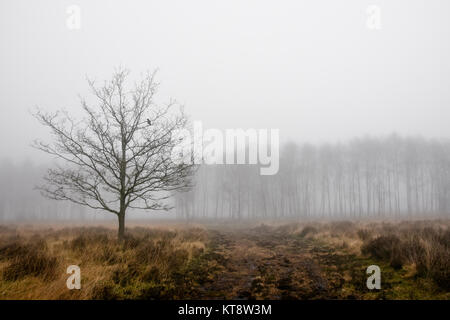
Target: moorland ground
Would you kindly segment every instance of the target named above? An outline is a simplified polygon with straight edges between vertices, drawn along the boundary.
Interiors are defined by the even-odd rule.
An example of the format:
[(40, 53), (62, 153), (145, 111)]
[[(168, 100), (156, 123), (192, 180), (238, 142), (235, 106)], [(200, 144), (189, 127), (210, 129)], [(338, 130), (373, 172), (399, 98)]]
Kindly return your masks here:
[[(208, 224), (178, 223), (129, 225), (125, 241), (118, 242), (114, 228), (97, 226), (73, 227), (57, 225), (0, 225), (0, 299), (446, 299), (450, 299), (450, 220), (428, 220), (423, 221), (357, 222), (260, 222)], [(69, 290), (66, 285), (67, 275), (66, 268), (70, 265), (78, 265), (81, 270), (81, 290)], [(366, 285), (368, 265), (378, 265), (381, 269), (381, 290), (369, 290)]]

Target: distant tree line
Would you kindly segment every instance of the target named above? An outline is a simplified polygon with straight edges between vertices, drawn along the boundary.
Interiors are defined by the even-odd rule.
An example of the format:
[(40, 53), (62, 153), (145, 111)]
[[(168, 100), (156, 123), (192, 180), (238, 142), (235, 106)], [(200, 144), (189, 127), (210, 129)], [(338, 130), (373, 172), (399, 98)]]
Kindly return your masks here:
[(47, 220), (67, 220), (84, 219), (86, 215), (86, 210), (82, 207), (67, 203), (60, 202), (56, 203), (42, 197), (39, 192), (34, 187), (39, 184), (47, 168), (45, 165), (37, 165), (28, 160), (18, 164), (6, 159), (0, 161), (0, 221), (16, 221), (20, 220), (24, 221)]
[(396, 135), (392, 135), (384, 138), (363, 137), (344, 144), (325, 144), (320, 146), (288, 144), (283, 147), (280, 157), (280, 172), (275, 176), (260, 176), (258, 165), (202, 165), (197, 174), (195, 188), (188, 192), (175, 194), (176, 215), (180, 218), (188, 219), (199, 218), (237, 219), (242, 218), (288, 218), (292, 217), (307, 218), (343, 218), (437, 216), (448, 215), (450, 208), (450, 141), (442, 140), (428, 140), (421, 138), (403, 138)]
[[(404, 138), (393, 135), (379, 139), (367, 137), (340, 144), (326, 144), (318, 146), (289, 143), (282, 147), (280, 159), (280, 169), (277, 175), (261, 177), (258, 165), (202, 165), (196, 175), (194, 188), (187, 192), (176, 193), (172, 200), (176, 217), (184, 219), (200, 219), (205, 218), (228, 219), (251, 218), (350, 218), (379, 217), (421, 217), (450, 216), (450, 140), (428, 140), (421, 138)], [(66, 220), (103, 219), (104, 215), (71, 203), (50, 201), (42, 197), (34, 187), (40, 184), (48, 165), (35, 165), (30, 160), (19, 164), (3, 159), (0, 163), (0, 221), (17, 220)], [(167, 215), (156, 214), (148, 216), (162, 218)]]

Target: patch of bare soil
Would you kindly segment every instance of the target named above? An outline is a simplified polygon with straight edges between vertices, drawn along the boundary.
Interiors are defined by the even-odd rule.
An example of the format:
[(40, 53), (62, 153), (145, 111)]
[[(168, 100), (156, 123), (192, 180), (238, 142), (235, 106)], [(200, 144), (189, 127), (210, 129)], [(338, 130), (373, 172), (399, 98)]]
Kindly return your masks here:
[(337, 290), (342, 286), (344, 279), (337, 273), (331, 274), (322, 270), (321, 265), (331, 253), (327, 250), (311, 240), (272, 231), (268, 233), (263, 226), (243, 231), (222, 230), (212, 232), (211, 245), (219, 265), (212, 280), (206, 282), (199, 290), (197, 295), (204, 299), (327, 299), (338, 298)]

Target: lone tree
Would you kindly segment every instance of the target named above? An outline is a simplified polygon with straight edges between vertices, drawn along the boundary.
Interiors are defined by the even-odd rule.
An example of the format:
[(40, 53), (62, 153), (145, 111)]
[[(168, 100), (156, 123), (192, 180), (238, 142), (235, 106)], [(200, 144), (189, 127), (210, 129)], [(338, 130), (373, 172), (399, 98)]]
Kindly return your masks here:
[(154, 72), (147, 75), (129, 90), (125, 89), (125, 81), (128, 75), (127, 70), (117, 70), (111, 79), (98, 88), (93, 81), (87, 80), (99, 105), (91, 106), (82, 98), (81, 104), (86, 116), (78, 122), (66, 112), (46, 113), (38, 109), (34, 115), (42, 124), (50, 129), (54, 138), (53, 144), (35, 140), (34, 147), (65, 161), (64, 166), (58, 165), (48, 171), (45, 177), (45, 184), (38, 188), (44, 196), (56, 200), (66, 200), (95, 209), (100, 209), (116, 214), (119, 222), (118, 237), (123, 240), (125, 229), (125, 218), (127, 209), (166, 210), (171, 209), (165, 200), (175, 191), (189, 189), (192, 176), (195, 168), (191, 163), (180, 163), (172, 160), (172, 151), (178, 142), (175, 133), (179, 130), (186, 129), (188, 122), (181, 107), (176, 112), (172, 109), (177, 104), (173, 101), (162, 107), (155, 105), (153, 99), (157, 89), (157, 84), (154, 79)]

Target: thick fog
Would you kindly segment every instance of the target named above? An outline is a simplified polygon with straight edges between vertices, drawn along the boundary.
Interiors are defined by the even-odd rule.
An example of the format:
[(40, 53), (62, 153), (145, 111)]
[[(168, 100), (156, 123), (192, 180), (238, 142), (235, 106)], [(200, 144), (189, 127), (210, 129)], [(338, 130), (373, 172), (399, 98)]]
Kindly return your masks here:
[[(177, 99), (192, 120), (201, 121), (204, 127), (224, 130), (230, 128), (279, 129), (282, 149), (279, 174), (263, 178), (247, 167), (203, 167), (199, 170), (196, 189), (176, 197), (177, 210), (165, 216), (196, 217), (367, 216), (429, 214), (444, 214), (450, 210), (450, 165), (449, 161), (450, 117), (450, 3), (444, 0), (344, 1), (326, 0), (316, 1), (48, 1), (2, 0), (0, 8), (0, 219), (84, 218), (92, 212), (73, 205), (45, 200), (34, 189), (52, 161), (48, 156), (29, 146), (35, 138), (50, 139), (49, 132), (29, 113), (35, 106), (51, 111), (63, 108), (76, 115), (81, 115), (80, 96), (91, 99), (86, 77), (100, 81), (108, 80), (116, 67), (129, 68), (133, 79), (148, 70), (158, 69), (157, 79), (160, 84), (157, 103)], [(73, 25), (73, 6), (79, 10), (79, 25)], [(374, 7), (377, 14), (375, 28), (368, 26)], [(243, 169), (243, 174), (226, 171)], [(227, 182), (218, 176), (225, 176), (232, 182)], [(244, 185), (239, 182), (248, 175)]]
[(365, 138), (353, 140), (345, 144), (325, 144), (320, 146), (288, 144), (284, 146), (280, 159), (280, 171), (277, 175), (261, 176), (257, 167), (249, 165), (204, 166), (199, 170), (195, 187), (189, 192), (176, 194), (176, 212), (178, 217), (186, 219), (209, 218), (217, 219), (268, 218), (334, 219), (367, 218), (432, 218), (448, 216), (450, 209), (450, 140), (444, 141), (404, 138), (393, 135), (382, 139)]

